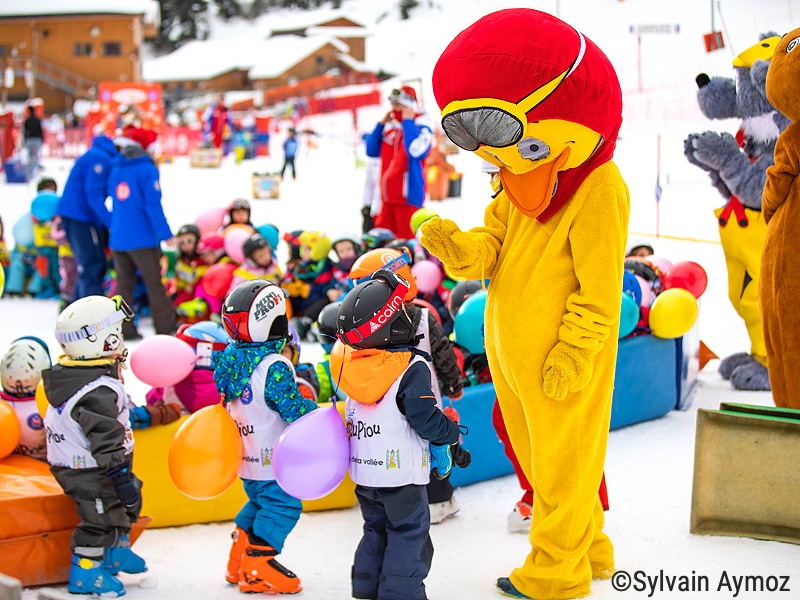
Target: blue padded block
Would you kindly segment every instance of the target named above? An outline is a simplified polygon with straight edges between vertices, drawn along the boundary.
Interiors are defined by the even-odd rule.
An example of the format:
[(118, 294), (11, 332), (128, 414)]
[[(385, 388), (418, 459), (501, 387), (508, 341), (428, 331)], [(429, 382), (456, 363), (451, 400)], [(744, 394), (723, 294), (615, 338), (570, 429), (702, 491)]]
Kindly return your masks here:
[(616, 368), (610, 428), (612, 430), (643, 421), (663, 416), (675, 408), (678, 395), (677, 378), (676, 341), (671, 339), (662, 339), (648, 334), (620, 340)]
[(3, 167), (5, 171), (7, 183), (27, 183), (27, 175), (25, 167), (17, 158), (11, 158), (4, 163)]
[(452, 403), (459, 415), (461, 425), (468, 427), (469, 431), (463, 438), (463, 446), (472, 453), (472, 462), (466, 470), (453, 466), (450, 478), (452, 485), (457, 487), (507, 475), (513, 473), (513, 466), (504, 453), (503, 446), (496, 434), (492, 421), (492, 411), (495, 400), (494, 384), (488, 383), (465, 388), (461, 399)]

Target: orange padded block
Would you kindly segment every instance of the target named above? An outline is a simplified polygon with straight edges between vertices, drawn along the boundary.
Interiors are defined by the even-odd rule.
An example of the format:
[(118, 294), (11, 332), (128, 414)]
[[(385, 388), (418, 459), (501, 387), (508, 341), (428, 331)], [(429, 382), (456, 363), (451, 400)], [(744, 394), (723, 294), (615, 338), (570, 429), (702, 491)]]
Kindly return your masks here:
[[(24, 456), (14, 454), (0, 461), (0, 567), (3, 573), (20, 580), (25, 587), (67, 582), (71, 558), (70, 537), (79, 520), (73, 500), (65, 495), (51, 474), (47, 463)], [(150, 517), (141, 517), (131, 531), (131, 541), (135, 541), (150, 521)]]

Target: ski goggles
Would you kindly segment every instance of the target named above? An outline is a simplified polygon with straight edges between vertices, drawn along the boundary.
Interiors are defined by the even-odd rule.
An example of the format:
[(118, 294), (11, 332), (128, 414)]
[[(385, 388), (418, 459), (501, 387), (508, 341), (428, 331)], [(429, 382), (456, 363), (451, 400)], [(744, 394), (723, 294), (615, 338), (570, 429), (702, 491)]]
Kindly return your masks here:
[(401, 276), (385, 269), (380, 269), (369, 277), (369, 280), (381, 280), (387, 283), (392, 290), (391, 295), (382, 308), (375, 312), (372, 318), (355, 328), (347, 331), (340, 329), (338, 336), (342, 342), (350, 345), (359, 343), (385, 325), (398, 311), (403, 309), (405, 293), (410, 289), (410, 284)]
[(577, 32), (580, 42), (580, 48), (577, 56), (571, 67), (537, 89), (517, 103), (491, 98), (480, 98), (451, 101), (442, 111), (442, 128), (449, 139), (459, 147), (472, 152), (483, 146), (488, 146), (500, 148), (514, 145), (523, 138), (527, 122), (527, 113), (549, 96), (579, 65), (585, 53), (586, 41), (581, 32)]
[(134, 316), (134, 312), (121, 296), (116, 295), (111, 298), (115, 305), (116, 311), (110, 315), (94, 323), (86, 324), (76, 331), (66, 332), (55, 332), (56, 340), (62, 343), (69, 342), (73, 342), (93, 337), (103, 330), (122, 321), (130, 321)]

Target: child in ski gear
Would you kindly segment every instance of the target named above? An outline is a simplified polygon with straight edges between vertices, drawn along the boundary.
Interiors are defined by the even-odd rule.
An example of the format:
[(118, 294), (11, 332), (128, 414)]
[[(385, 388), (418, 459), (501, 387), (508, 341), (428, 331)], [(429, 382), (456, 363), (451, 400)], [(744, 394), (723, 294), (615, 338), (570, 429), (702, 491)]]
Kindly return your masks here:
[(36, 273), (36, 281), (29, 284), (29, 290), (34, 292), (36, 298), (51, 298), (57, 296), (59, 292), (60, 278), (58, 264), (58, 254), (57, 243), (52, 237), (52, 227), (58, 201), (57, 186), (56, 181), (49, 177), (44, 177), (37, 183), (37, 195), (31, 203), (31, 213), (33, 222), (34, 242), (34, 265)]
[(245, 260), (233, 273), (229, 293), (243, 282), (258, 279), (268, 280), (279, 284), (283, 275), (277, 263), (273, 258), (272, 248), (266, 239), (259, 233), (254, 233), (244, 242), (243, 249)]
[(193, 299), (196, 286), (198, 281), (209, 265), (203, 259), (198, 252), (198, 246), (201, 236), (199, 229), (194, 224), (188, 224), (180, 227), (175, 237), (176, 245), (178, 249), (178, 255), (175, 265), (175, 284), (172, 296), (172, 304), (177, 307), (182, 303)]
[(0, 360), (0, 378), (2, 385), (0, 397), (10, 405), (17, 415), (21, 429), (19, 444), (13, 452), (46, 461), (46, 436), (43, 422), (35, 401), (35, 390), (41, 379), (41, 372), (52, 366), (49, 350), (41, 339), (29, 335), (13, 341), (6, 352)]
[(360, 239), (354, 235), (350, 234), (346, 234), (332, 240), (331, 246), (337, 257), (337, 261), (333, 265), (333, 274), (336, 281), (345, 289), (349, 286), (348, 281), (349, 272), (356, 259), (363, 253)]
[(346, 420), (350, 437), (350, 476), (356, 484), (356, 493), (364, 520), (363, 535), (355, 554), (352, 576), (352, 594), (354, 598), (371, 599), (375, 598), (420, 600), (426, 598), (424, 582), (430, 568), (433, 550), (429, 534), (430, 520), (426, 488), (431, 473), (442, 478), (449, 473), (453, 460), (451, 445), (460, 448), (455, 454), (467, 465), (469, 455), (458, 446), (459, 427), (439, 410), (431, 385), (431, 377), (424, 352), (417, 348), (417, 335), (403, 299), (410, 286), (402, 277), (382, 268), (348, 293), (338, 308), (338, 338), (353, 349), (333, 371), (341, 374), (341, 387), (347, 393)]
[(314, 366), (320, 389), (317, 402), (329, 402), (335, 397), (340, 400), (346, 400), (344, 392), (339, 388), (331, 373), (330, 360), (330, 354), (337, 337), (337, 313), (340, 302), (338, 301), (325, 306), (320, 313), (316, 322), (317, 328), (318, 340), (324, 352), (323, 359)]
[[(431, 382), (437, 405), (441, 410), (443, 394), (454, 400), (458, 400), (462, 395), (462, 379), (456, 355), (451, 344), (433, 313), (428, 309), (412, 304), (417, 294), (417, 288), (411, 269), (412, 258), (408, 252), (387, 248), (378, 248), (369, 251), (357, 259), (350, 272), (351, 280), (359, 283), (367, 280), (379, 269), (384, 268), (398, 274), (409, 282), (409, 288), (404, 298), (406, 310), (410, 317), (418, 340), (418, 348), (425, 353), (427, 364), (431, 372)], [(457, 512), (459, 507), (454, 495), (454, 489), (447, 476), (430, 480), (427, 493), (432, 523), (438, 523)]]
[(119, 572), (139, 573), (147, 570), (145, 561), (130, 549), (129, 533), (141, 510), (141, 482), (131, 471), (133, 443), (127, 395), (120, 375), (127, 355), (120, 324), (134, 315), (120, 297), (87, 296), (69, 305), (56, 320), (55, 336), (64, 352), (55, 366), (42, 372), (45, 392), (49, 403), (44, 419), (47, 435), (47, 458), (52, 473), (65, 492), (75, 500), (80, 521), (71, 538), (72, 559), (67, 590), (72, 593), (122, 596), (125, 592), (122, 582), (114, 576)]
[(263, 280), (254, 280), (240, 284), (226, 297), (222, 310), (223, 326), (234, 341), (217, 357), (214, 379), (228, 411), (237, 423), (242, 437), (244, 456), (239, 473), (249, 500), (235, 518), (236, 527), (226, 572), (226, 581), (237, 584), (240, 591), (295, 594), (303, 590), (299, 578), (274, 559), (282, 551), (285, 540), (296, 524), (302, 511), (302, 502), (283, 491), (275, 480), (271, 460), (274, 445), (287, 425), (317, 407), (315, 403), (302, 397), (297, 387), (292, 363), (281, 354), (289, 336), (285, 297), (280, 287)]

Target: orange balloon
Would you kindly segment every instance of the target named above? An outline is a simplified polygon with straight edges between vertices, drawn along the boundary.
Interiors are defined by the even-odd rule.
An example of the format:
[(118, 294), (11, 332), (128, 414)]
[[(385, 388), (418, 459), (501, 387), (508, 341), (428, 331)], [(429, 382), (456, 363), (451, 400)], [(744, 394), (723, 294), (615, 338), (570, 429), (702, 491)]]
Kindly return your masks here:
[(7, 457), (15, 450), (19, 443), (21, 429), (19, 421), (15, 412), (11, 405), (5, 401), (0, 400), (0, 459)]
[(329, 363), (332, 381), (336, 382), (340, 381), (342, 369), (346, 357), (347, 359), (354, 349), (338, 340), (334, 344), (331, 350)]
[(35, 390), (35, 400), (37, 409), (41, 417), (44, 418), (49, 402), (45, 393), (43, 381), (40, 380)]
[(201, 409), (190, 416), (176, 432), (170, 445), (168, 456), (168, 466), (170, 475), (177, 488), (187, 497), (197, 500), (206, 500), (214, 498), (224, 493), (236, 478), (242, 462), (243, 452), (242, 443), (237, 424), (226, 410), (223, 404), (219, 403)]

